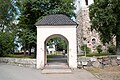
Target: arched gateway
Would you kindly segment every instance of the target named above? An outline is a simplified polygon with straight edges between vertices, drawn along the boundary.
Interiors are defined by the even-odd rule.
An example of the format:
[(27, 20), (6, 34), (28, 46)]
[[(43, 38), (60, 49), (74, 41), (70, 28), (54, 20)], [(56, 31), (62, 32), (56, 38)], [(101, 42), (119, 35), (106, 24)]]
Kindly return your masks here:
[(68, 49), (67, 53), (68, 51), (68, 57), (67, 61), (70, 68), (77, 68), (77, 50), (76, 35), (76, 30), (77, 24), (66, 16), (61, 14), (58, 14), (54, 15), (49, 15), (45, 17), (41, 20), (36, 23), (37, 31), (37, 68), (43, 69), (46, 63), (46, 42), (50, 39), (55, 37), (59, 37), (63, 39), (67, 42)]

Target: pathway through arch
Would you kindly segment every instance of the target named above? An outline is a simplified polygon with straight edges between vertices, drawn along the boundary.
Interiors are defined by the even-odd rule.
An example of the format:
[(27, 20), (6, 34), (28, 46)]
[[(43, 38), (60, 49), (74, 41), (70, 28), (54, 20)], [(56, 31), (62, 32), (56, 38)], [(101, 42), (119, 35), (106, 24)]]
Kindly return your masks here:
[(42, 71), (42, 73), (50, 74), (50, 73), (54, 74), (52, 73), (71, 73), (72, 72), (70, 68), (68, 67), (67, 58), (66, 56), (60, 55), (58, 56), (53, 57), (48, 63), (47, 63)]

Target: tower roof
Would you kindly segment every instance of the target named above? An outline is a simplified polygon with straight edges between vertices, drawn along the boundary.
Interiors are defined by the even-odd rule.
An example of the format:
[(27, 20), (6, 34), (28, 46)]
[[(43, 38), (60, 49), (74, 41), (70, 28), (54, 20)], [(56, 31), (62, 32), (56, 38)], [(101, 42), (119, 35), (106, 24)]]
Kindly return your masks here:
[(53, 25), (76, 25), (78, 24), (65, 15), (61, 14), (56, 14), (54, 15), (50, 15), (46, 16), (42, 19), (35, 23), (36, 26), (46, 25), (50, 25), (48, 26)]

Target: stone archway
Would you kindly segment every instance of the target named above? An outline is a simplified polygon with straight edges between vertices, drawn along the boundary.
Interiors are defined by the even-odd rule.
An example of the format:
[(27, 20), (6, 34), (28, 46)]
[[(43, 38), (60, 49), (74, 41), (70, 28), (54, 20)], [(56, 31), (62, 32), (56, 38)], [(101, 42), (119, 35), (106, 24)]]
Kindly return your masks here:
[[(45, 17), (41, 20), (36, 23), (37, 31), (37, 69), (43, 69), (45, 65), (45, 54), (44, 56), (45, 50), (45, 44), (44, 44), (47, 38), (49, 38), (51, 35), (58, 36), (66, 38), (69, 44), (69, 48), (68, 49), (69, 53), (68, 58), (69, 59), (68, 62), (70, 68), (77, 68), (77, 49), (76, 34), (76, 30), (77, 24), (66, 16), (61, 14), (58, 14), (54, 15), (49, 15)], [(60, 35), (55, 35), (55, 34), (59, 34)]]
[(50, 39), (59, 38), (60, 38), (65, 41), (65, 42), (67, 45), (67, 57), (66, 55), (67, 59), (66, 62), (67, 60), (67, 64), (70, 64), (68, 63), (69, 61), (69, 56), (68, 58), (69, 54), (69, 43), (67, 39), (67, 38), (62, 35), (58, 34), (52, 34), (54, 35), (50, 35), (45, 41), (44, 43), (45, 49), (44, 47), (45, 51), (45, 55), (44, 53), (45, 57), (45, 64), (49, 63), (47, 61), (47, 50), (46, 52), (47, 48), (47, 44)]

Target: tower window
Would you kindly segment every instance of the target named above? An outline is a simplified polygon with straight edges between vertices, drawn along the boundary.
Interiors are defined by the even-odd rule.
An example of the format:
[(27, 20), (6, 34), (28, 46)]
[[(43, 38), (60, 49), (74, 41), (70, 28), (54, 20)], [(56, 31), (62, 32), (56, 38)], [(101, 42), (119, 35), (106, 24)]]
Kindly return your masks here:
[(83, 38), (84, 42), (86, 39), (84, 36)]
[(96, 39), (94, 37), (92, 40), (92, 44), (96, 44)]
[(95, 41), (94, 37), (92, 40), (93, 41)]
[(87, 6), (88, 4), (88, 0), (85, 0), (86, 4)]

